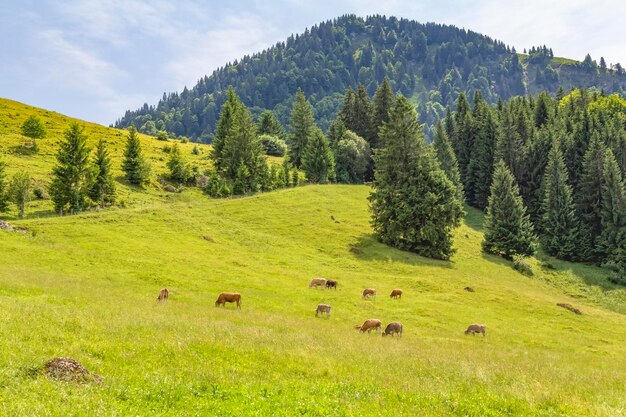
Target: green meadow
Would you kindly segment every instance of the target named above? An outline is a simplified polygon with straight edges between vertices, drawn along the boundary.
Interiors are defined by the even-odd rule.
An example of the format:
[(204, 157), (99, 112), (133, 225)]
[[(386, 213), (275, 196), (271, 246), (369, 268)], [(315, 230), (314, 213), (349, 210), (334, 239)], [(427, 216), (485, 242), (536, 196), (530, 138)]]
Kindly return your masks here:
[[(457, 252), (450, 262), (430, 260), (381, 245), (371, 237), (366, 186), (306, 186), (236, 199), (211, 200), (192, 187), (181, 193), (165, 193), (156, 182), (143, 191), (118, 184), (125, 206), (63, 217), (51, 216), (49, 200), (30, 203), (24, 221), (8, 216), (11, 224), (29, 229), (27, 233), (0, 232), (0, 415), (13, 416), (297, 416), (626, 416), (626, 289), (609, 284), (602, 269), (558, 261), (541, 255), (530, 261), (535, 273), (529, 278), (512, 269), (510, 262), (481, 253), (482, 213), (472, 209), (454, 235)], [(53, 163), (55, 145), (63, 131), (63, 116), (49, 113), (49, 137), (40, 141), (38, 155), (22, 155), (17, 148), (25, 141), (16, 128), (29, 112), (46, 112), (3, 100), (0, 104), (0, 148), (9, 172), (25, 167), (43, 184)], [(102, 384), (82, 385), (48, 379), (39, 369), (53, 357), (71, 357), (102, 378)], [(371, 318), (404, 323), (403, 338), (359, 333), (353, 326)], [(116, 162), (120, 160), (125, 132), (86, 123), (91, 142), (103, 135), (110, 141)], [(161, 142), (144, 136), (145, 149), (156, 171), (165, 172)], [(236, 290), (242, 294), (242, 308), (213, 306), (219, 292)], [(312, 276), (338, 280), (338, 290), (307, 288)], [(470, 323), (486, 323), (487, 337), (463, 335)], [(204, 166), (208, 147), (204, 146), (200, 155), (191, 155), (192, 144), (182, 144), (191, 162)], [(315, 318), (315, 307), (322, 302), (332, 304), (331, 319)], [(364, 287), (377, 288), (377, 299), (364, 300), (359, 296)], [(156, 297), (163, 286), (171, 291), (169, 302), (157, 304)], [(570, 303), (584, 312), (579, 316), (555, 304)], [(401, 300), (388, 298), (393, 288), (405, 290)]]

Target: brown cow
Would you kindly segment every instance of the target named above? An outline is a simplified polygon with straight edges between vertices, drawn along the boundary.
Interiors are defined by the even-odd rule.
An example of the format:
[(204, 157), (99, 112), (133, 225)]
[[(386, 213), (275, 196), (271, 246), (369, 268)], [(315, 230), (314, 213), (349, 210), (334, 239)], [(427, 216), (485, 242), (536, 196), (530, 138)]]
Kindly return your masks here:
[(215, 306), (223, 305), (225, 307), (226, 302), (231, 303), (236, 302), (238, 308), (241, 308), (241, 297), (240, 293), (228, 292), (222, 292), (218, 297), (217, 301), (215, 302)]
[(392, 322), (387, 325), (386, 328), (382, 334), (382, 336), (391, 335), (393, 338), (394, 334), (398, 334), (401, 338), (403, 330), (403, 326), (401, 323), (397, 322)]
[(373, 328), (376, 332), (380, 330), (382, 327), (382, 322), (378, 319), (368, 319), (361, 325), (357, 325), (356, 324), (355, 329), (359, 329), (360, 333), (364, 333), (366, 330), (369, 334)]
[(336, 280), (329, 280), (331, 279), (327, 280), (325, 285), (327, 289), (334, 288), (336, 291), (338, 284)]
[(323, 318), (323, 314), (326, 313), (328, 319), (330, 317), (331, 307), (330, 305), (326, 304), (318, 304), (315, 315), (317, 318), (319, 313), (320, 314), (321, 314)]
[(313, 278), (310, 283), (309, 288), (316, 287), (322, 287), (325, 285), (326, 281), (326, 279), (324, 278)]
[(164, 289), (161, 289), (157, 298), (157, 301), (167, 301), (169, 297), (169, 290), (166, 288), (162, 288)]
[(474, 335), (478, 333), (482, 333), (484, 337), (486, 334), (486, 326), (483, 324), (472, 324), (468, 326), (468, 327), (464, 333), (466, 334), (464, 335), (470, 334)]
[(395, 289), (391, 291), (390, 298), (395, 299), (401, 298), (403, 291), (400, 289)]
[(376, 297), (376, 290), (372, 288), (367, 288), (365, 289), (364, 289), (362, 294), (362, 298), (368, 298), (371, 296)]

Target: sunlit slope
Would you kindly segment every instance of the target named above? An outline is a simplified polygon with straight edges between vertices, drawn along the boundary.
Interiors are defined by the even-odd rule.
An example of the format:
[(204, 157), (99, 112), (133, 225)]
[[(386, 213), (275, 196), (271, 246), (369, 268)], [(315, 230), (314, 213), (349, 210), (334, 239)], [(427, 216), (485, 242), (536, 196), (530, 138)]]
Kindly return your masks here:
[[(117, 181), (118, 202), (125, 205), (144, 204), (167, 195), (156, 181), (157, 177), (167, 173), (166, 163), (168, 155), (162, 147), (177, 144), (188, 161), (203, 169), (211, 165), (207, 158), (210, 147), (206, 145), (197, 145), (200, 151), (198, 155), (191, 154), (195, 144), (172, 140), (165, 142), (139, 133), (144, 153), (153, 168), (152, 183), (144, 193), (131, 192), (137, 188), (127, 186), (121, 168), (127, 135), (127, 131), (108, 127), (76, 119), (51, 111), (0, 98), (0, 161), (4, 161), (9, 175), (19, 170), (26, 170), (34, 178), (37, 186), (45, 188), (50, 179), (51, 172), (56, 162), (55, 156), (58, 150), (58, 144), (63, 138), (64, 132), (73, 121), (83, 126), (88, 137), (88, 144), (93, 151), (100, 138), (106, 141), (113, 162), (114, 174)], [(40, 151), (34, 154), (30, 152), (31, 139), (21, 135), (21, 125), (31, 114), (40, 118), (48, 132), (47, 137), (36, 141)], [(33, 201), (27, 207), (26, 215), (39, 215), (48, 214), (52, 208), (50, 201)]]
[[(457, 230), (455, 242), (458, 252), (451, 262), (432, 261), (385, 247), (371, 239), (366, 186), (308, 186), (239, 199), (213, 200), (194, 194), (183, 194), (176, 203), (58, 218), (33, 219), (14, 223), (31, 229), (29, 234), (0, 233), (0, 415), (314, 415), (432, 415), (484, 416), (521, 415), (617, 416), (626, 414), (626, 291), (586, 283), (604, 284), (600, 270), (551, 261), (552, 269), (543, 270), (535, 260), (535, 277), (522, 276), (503, 261), (480, 253), (480, 214), (471, 210), (467, 224)], [(102, 377), (105, 383), (83, 387), (52, 381), (34, 371), (54, 356), (71, 356)], [(360, 334), (352, 327), (368, 318), (404, 322), (404, 338), (383, 338), (378, 334)], [(220, 291), (240, 291), (243, 309), (213, 307)], [(308, 289), (308, 283), (315, 275), (339, 280), (339, 290)], [(462, 334), (469, 323), (486, 323), (487, 338)], [(320, 301), (332, 304), (331, 319), (315, 319), (313, 310)], [(359, 295), (365, 286), (378, 289), (377, 300), (363, 301)], [(169, 303), (157, 304), (155, 298), (164, 285), (172, 291)], [(570, 303), (584, 311), (580, 317), (555, 305), (558, 301)], [(396, 286), (405, 290), (401, 300), (390, 300), (388, 295)], [(472, 285), (474, 294), (462, 290)]]

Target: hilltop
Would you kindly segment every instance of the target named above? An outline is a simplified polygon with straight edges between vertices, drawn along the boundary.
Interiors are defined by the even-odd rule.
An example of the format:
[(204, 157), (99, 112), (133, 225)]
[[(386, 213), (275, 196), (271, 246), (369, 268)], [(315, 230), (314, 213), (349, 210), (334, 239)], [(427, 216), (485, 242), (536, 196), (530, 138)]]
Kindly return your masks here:
[(350, 14), (330, 21), (326, 21), (254, 55), (229, 63), (200, 79), (195, 86), (164, 95), (156, 105), (145, 104), (135, 111), (128, 110), (116, 123), (116, 127), (126, 127), (133, 123), (144, 133), (154, 134), (159, 130), (165, 130), (177, 136), (187, 136), (199, 141), (210, 141), (228, 85), (232, 85), (244, 103), (257, 115), (264, 109), (271, 109), (284, 124), (288, 123), (291, 103), (297, 90), (301, 88), (315, 107), (318, 125), (325, 130), (340, 108), (345, 90), (363, 83), (371, 95), (385, 76), (389, 79), (394, 90), (410, 98), (417, 105), (422, 121), (429, 125), (445, 115), (445, 109), (453, 104), (461, 91), (471, 96), (478, 90), (489, 103), (519, 95), (535, 95), (540, 91), (556, 92), (561, 85), (567, 91), (575, 87), (595, 87), (609, 93), (623, 93), (626, 89), (626, 75), (621, 67), (603, 68), (590, 58), (582, 62), (556, 57), (545, 46), (528, 54), (520, 54), (502, 42), (472, 31), (451, 26), (432, 23), (422, 24), (411, 20), (380, 16), (371, 16), (365, 19)]

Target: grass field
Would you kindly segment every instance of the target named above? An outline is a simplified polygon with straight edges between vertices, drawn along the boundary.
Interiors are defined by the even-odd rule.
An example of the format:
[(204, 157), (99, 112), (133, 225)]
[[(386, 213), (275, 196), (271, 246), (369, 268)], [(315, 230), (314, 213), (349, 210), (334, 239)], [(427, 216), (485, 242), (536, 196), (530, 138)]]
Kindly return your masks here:
[[(163, 199), (155, 185), (145, 192), (125, 188), (129, 201), (146, 201), (131, 207), (64, 217), (35, 217), (10, 222), (29, 229), (29, 233), (0, 232), (0, 416), (154, 415), (159, 416), (399, 416), (626, 416), (626, 291), (608, 284), (601, 269), (542, 258), (531, 260), (536, 275), (528, 278), (513, 270), (508, 262), (480, 253), (482, 214), (470, 209), (464, 224), (456, 231), (455, 246), (459, 250), (450, 262), (428, 260), (378, 244), (371, 238), (366, 186), (306, 186), (238, 199), (211, 200), (193, 189)], [(79, 385), (51, 380), (38, 371), (48, 358), (71, 356), (104, 379), (102, 384)], [(358, 333), (353, 327), (368, 318), (403, 322), (403, 338)], [(243, 309), (213, 307), (221, 291), (240, 291)], [(339, 280), (338, 290), (309, 289), (307, 284), (314, 275)], [(463, 331), (469, 323), (486, 323), (488, 336), (464, 336)], [(333, 305), (331, 319), (314, 318), (315, 306), (322, 301)], [(378, 289), (377, 300), (362, 300), (359, 295), (365, 286)], [(160, 304), (154, 300), (162, 286), (171, 289), (170, 301)], [(555, 305), (561, 301), (582, 309), (581, 317)], [(405, 290), (401, 300), (389, 300), (388, 293), (397, 286)], [(23, 157), (5, 154), (10, 163)], [(462, 290), (472, 285), (474, 294)]]

